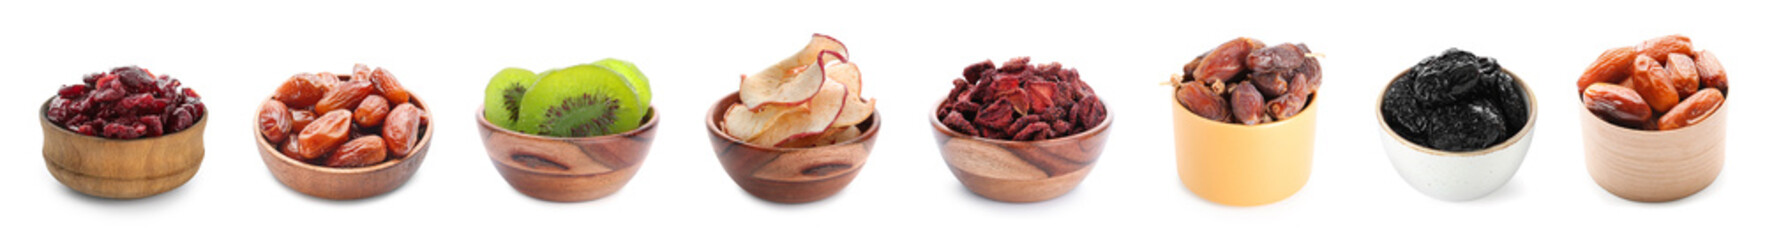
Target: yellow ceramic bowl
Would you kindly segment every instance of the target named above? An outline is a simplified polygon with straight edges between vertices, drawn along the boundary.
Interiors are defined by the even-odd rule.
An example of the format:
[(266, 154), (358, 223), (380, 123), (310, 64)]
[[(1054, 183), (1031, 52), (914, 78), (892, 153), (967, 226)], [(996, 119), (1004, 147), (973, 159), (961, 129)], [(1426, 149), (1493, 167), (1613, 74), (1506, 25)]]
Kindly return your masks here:
[(1301, 189), (1309, 179), (1314, 143), (1318, 94), (1314, 94), (1308, 106), (1292, 118), (1280, 121), (1255, 125), (1247, 125), (1219, 122), (1207, 119), (1193, 113), (1176, 101), (1175, 91), (1171, 91), (1176, 141), (1176, 152), (1179, 174), (1184, 185), (1195, 195), (1216, 203), (1235, 206), (1255, 206), (1277, 202), (1287, 198)]
[(1725, 157), (1726, 124), (1728, 107), (1725, 102), (1707, 119), (1700, 123), (1678, 129), (1665, 131), (1642, 131), (1618, 126), (1602, 120), (1584, 108), (1579, 111), (1580, 115), (1587, 170), (1596, 183), (1612, 194), (1625, 199), (1641, 202), (1663, 202), (1681, 199), (1699, 192), (1712, 183), (1721, 172)]

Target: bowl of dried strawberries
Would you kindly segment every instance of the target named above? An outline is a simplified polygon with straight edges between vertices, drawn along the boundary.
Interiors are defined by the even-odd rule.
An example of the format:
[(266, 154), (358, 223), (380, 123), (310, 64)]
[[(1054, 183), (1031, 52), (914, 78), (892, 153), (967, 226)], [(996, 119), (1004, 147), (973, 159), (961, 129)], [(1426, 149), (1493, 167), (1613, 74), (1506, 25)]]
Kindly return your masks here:
[(1710, 51), (1693, 51), (1691, 39), (1680, 35), (1670, 35), (1649, 40), (1634, 46), (1623, 46), (1606, 50), (1587, 69), (1577, 82), (1585, 109), (1579, 112), (1588, 172), (1598, 185), (1617, 197), (1637, 202), (1666, 202), (1685, 198), (1700, 192), (1716, 180), (1723, 167), (1725, 158), (1728, 83), (1726, 71)]
[(253, 131), (261, 158), (274, 177), (286, 187), (309, 196), (335, 200), (350, 200), (377, 196), (395, 190), (407, 182), (421, 166), (435, 130), (425, 101), (408, 91), (387, 71), (358, 64), (350, 75), (337, 75), (330, 73), (303, 73), (292, 76), (258, 109)]
[(1108, 108), (1074, 70), (1055, 63), (1031, 65), (1028, 57), (1019, 57), (996, 67), (991, 60), (973, 64), (963, 70), (963, 77), (953, 81), (954, 88), (932, 113), (930, 123), (937, 132), (934, 136), (949, 169), (968, 190), (986, 198), (1004, 202), (1039, 202), (1062, 196), (1077, 187), (1089, 173), (1103, 151), (1114, 118)]
[(1192, 194), (1215, 203), (1236, 206), (1257, 206), (1281, 201), (1298, 192), (1309, 180), (1315, 135), (1317, 94), (1321, 81), (1321, 66), (1305, 44), (1266, 45), (1255, 39), (1235, 38), (1201, 55), (1183, 67), (1183, 74), (1173, 75), (1170, 81), (1175, 86), (1172, 101), (1178, 172), (1182, 182)]
[(86, 76), (83, 84), (65, 86), (40, 108), (39, 118), (43, 133), (43, 155), (46, 166), (54, 178), (71, 189), (92, 196), (117, 199), (132, 199), (148, 197), (176, 189), (192, 178), (199, 168), (205, 154), (203, 137), (208, 111), (195, 91), (182, 87), (181, 82), (164, 75), (155, 75), (142, 68), (129, 66)]

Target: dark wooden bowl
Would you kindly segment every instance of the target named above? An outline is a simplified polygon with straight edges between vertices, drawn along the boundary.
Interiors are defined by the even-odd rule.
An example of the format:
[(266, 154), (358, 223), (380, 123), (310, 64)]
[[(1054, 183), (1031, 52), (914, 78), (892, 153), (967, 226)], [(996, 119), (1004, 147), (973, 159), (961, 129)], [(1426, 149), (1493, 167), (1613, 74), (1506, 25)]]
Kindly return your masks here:
[(875, 144), (876, 136), (880, 128), (880, 114), (874, 112), (870, 117), (856, 126), (862, 131), (858, 138), (833, 145), (808, 148), (779, 148), (768, 146), (760, 146), (740, 141), (724, 132), (720, 124), (727, 108), (739, 102), (737, 94), (732, 93), (715, 104), (707, 114), (706, 124), (713, 151), (717, 154), (728, 175), (741, 187), (753, 196), (770, 201), (782, 203), (801, 203), (821, 200), (836, 194), (851, 182), (862, 168)]
[(49, 121), (46, 114), (49, 100), (40, 107), (39, 118), (43, 133), (43, 158), (52, 176), (67, 187), (88, 195), (116, 199), (134, 199), (147, 197), (166, 192), (181, 186), (193, 177), (199, 168), (205, 153), (203, 137), (208, 113), (188, 129), (156, 137), (122, 140), (82, 135), (68, 130)]
[(633, 178), (646, 156), (656, 133), (659, 117), (653, 105), (643, 120), (644, 124), (636, 129), (622, 133), (602, 136), (570, 138), (549, 137), (522, 133), (508, 130), (485, 120), (482, 106), (477, 113), (478, 128), (487, 153), (498, 171), (509, 184), (518, 191), (530, 197), (548, 201), (563, 202), (577, 202), (598, 199), (618, 191)]
[(934, 109), (931, 114), (931, 125), (938, 131), (935, 135), (941, 153), (951, 171), (963, 185), (976, 194), (993, 200), (1005, 202), (1039, 202), (1061, 196), (1075, 188), (1086, 177), (1101, 154), (1113, 121), (1114, 112), (1105, 104), (1106, 117), (1102, 124), (1084, 132), (1059, 138), (1033, 141), (1017, 141), (990, 139), (959, 133), (942, 124)]
[(314, 165), (290, 158), (278, 151), (278, 147), (269, 143), (263, 136), (255, 121), (251, 124), (261, 158), (275, 178), (288, 188), (315, 197), (336, 200), (351, 200), (377, 196), (397, 189), (409, 180), (422, 163), (434, 134), (435, 124), (431, 108), (413, 93), (409, 101), (423, 110), (424, 117), (429, 122), (421, 127), (419, 139), (407, 157), (402, 159), (390, 159), (377, 165), (355, 168), (335, 168)]

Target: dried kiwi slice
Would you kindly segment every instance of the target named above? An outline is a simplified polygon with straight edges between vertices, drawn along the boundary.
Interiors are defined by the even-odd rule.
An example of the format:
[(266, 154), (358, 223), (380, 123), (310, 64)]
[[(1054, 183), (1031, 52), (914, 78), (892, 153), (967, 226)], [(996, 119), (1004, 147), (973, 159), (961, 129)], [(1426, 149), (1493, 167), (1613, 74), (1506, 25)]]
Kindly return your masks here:
[(606, 58), (590, 64), (594, 65), (604, 67), (618, 73), (625, 78), (636, 93), (640, 109), (647, 109), (651, 101), (651, 93), (648, 78), (630, 62), (612, 58)]
[(516, 130), (532, 134), (560, 137), (576, 137), (597, 136), (627, 131), (638, 127), (646, 109), (636, 106), (641, 103), (632, 87), (620, 74), (604, 67), (584, 64), (551, 71), (541, 75), (521, 100)]
[(519, 68), (506, 68), (496, 74), (485, 89), (484, 116), (489, 122), (508, 129), (513, 129), (518, 119), (521, 100), (538, 77), (531, 71)]

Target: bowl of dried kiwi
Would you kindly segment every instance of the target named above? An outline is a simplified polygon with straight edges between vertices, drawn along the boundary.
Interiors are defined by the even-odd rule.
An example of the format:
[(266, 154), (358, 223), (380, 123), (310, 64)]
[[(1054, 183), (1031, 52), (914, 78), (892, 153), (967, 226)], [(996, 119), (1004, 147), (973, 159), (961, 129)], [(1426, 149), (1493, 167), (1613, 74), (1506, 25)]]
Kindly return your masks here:
[(634, 177), (646, 156), (655, 134), (659, 120), (654, 107), (650, 106), (650, 90), (648, 80), (631, 62), (608, 58), (589, 64), (583, 64), (537, 73), (518, 68), (507, 68), (493, 76), (485, 91), (485, 101), (477, 115), (478, 128), (488, 155), (498, 171), (512, 188), (523, 194), (541, 200), (560, 202), (579, 202), (602, 198), (618, 191)]
[(1533, 93), (1521, 79), (1502, 67), (1492, 58), (1482, 57), (1457, 49), (1450, 49), (1440, 55), (1427, 58), (1398, 75), (1385, 87), (1377, 104), (1378, 119), (1383, 132), (1381, 141), (1387, 156), (1398, 173), (1410, 186), (1427, 196), (1447, 201), (1463, 201), (1481, 198), (1501, 188), (1514, 176), (1525, 157), (1532, 139), (1537, 110)]
[(1649, 40), (1634, 46), (1624, 46), (1605, 50), (1577, 81), (1584, 107), (1580, 114), (1587, 170), (1596, 183), (1615, 196), (1637, 202), (1664, 202), (1685, 198), (1701, 191), (1715, 180), (1723, 168), (1725, 155), (1727, 109), (1724, 104), (1728, 93), (1727, 74), (1718, 59), (1710, 51), (1693, 51), (1690, 38), (1679, 35), (1670, 35)]
[(1172, 102), (1178, 172), (1184, 186), (1197, 196), (1215, 203), (1234, 206), (1255, 206), (1279, 202), (1295, 194), (1307, 184), (1311, 172), (1317, 115), (1317, 97), (1321, 83), (1321, 64), (1305, 44), (1266, 45), (1256, 39), (1236, 38), (1200, 55), (1183, 67), (1183, 73), (1171, 77), (1170, 81), (1175, 87)]

